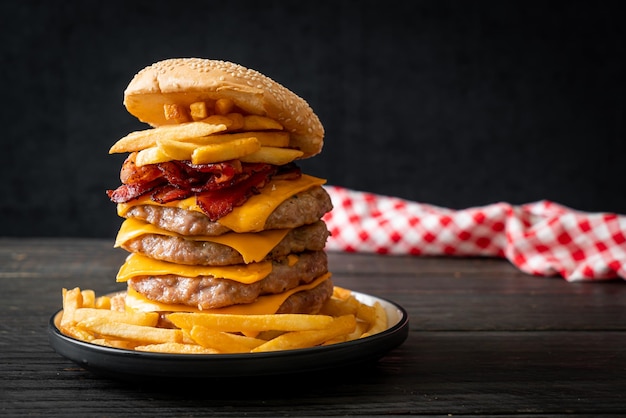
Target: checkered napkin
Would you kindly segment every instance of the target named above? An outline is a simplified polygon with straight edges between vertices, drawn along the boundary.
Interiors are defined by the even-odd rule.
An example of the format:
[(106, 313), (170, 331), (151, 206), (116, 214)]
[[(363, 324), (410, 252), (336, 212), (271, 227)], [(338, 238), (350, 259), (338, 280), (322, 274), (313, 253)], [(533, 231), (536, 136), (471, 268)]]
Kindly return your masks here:
[(583, 213), (546, 200), (518, 206), (500, 203), (460, 210), (454, 210), (405, 200), (398, 198), (351, 190), (336, 186), (325, 186), (335, 208), (323, 218), (332, 234), (327, 243), (328, 250), (385, 254), (473, 256), (503, 257), (528, 274), (544, 276), (559, 275), (570, 281), (609, 279), (620, 277), (626, 279), (626, 216), (607, 213)]

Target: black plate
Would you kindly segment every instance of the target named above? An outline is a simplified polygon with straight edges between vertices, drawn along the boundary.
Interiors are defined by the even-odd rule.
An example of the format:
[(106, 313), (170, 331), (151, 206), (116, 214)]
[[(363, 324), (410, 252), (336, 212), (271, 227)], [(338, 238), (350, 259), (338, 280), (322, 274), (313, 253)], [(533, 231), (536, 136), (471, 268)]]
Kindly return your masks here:
[(377, 301), (383, 305), (388, 315), (389, 328), (380, 333), (354, 341), (310, 348), (262, 353), (228, 354), (175, 354), (143, 352), (100, 346), (75, 339), (62, 334), (57, 326), (61, 310), (54, 314), (49, 321), (49, 339), (51, 345), (57, 353), (76, 363), (87, 370), (120, 378), (206, 378), (275, 375), (316, 371), (332, 368), (345, 367), (361, 363), (376, 361), (405, 341), (408, 335), (408, 314), (402, 307), (390, 301), (357, 292), (352, 293), (362, 302), (372, 306)]

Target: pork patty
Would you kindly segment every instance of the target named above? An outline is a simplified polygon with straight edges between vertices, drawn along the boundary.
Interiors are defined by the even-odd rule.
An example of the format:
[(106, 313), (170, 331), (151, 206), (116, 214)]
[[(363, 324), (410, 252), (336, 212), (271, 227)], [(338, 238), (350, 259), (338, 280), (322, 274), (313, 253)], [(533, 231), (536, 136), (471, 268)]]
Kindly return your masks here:
[(334, 287), (332, 279), (327, 279), (314, 288), (295, 293), (285, 300), (276, 313), (281, 314), (292, 314), (296, 313), (305, 314), (317, 314), (321, 309), (325, 302), (332, 296)]
[[(174, 207), (150, 205), (133, 206), (124, 217), (143, 220), (160, 228), (184, 235), (199, 235), (216, 236), (230, 231), (230, 229), (217, 222), (212, 222), (205, 214), (195, 211), (190, 211)], [(281, 203), (267, 219), (264, 229), (281, 229), (292, 228), (315, 222), (332, 209), (332, 202), (327, 192), (321, 186), (317, 186), (293, 196)]]
[[(222, 244), (206, 241), (196, 241), (174, 236), (155, 234), (145, 234), (130, 240), (120, 246), (129, 252), (139, 253), (155, 259), (189, 265), (210, 265), (219, 266), (245, 263), (242, 255), (234, 249)], [(299, 253), (305, 251), (320, 251), (324, 249), (329, 232), (324, 221), (318, 221), (312, 224), (302, 226), (290, 230), (282, 241), (267, 255), (265, 259), (272, 260), (293, 253)]]
[(326, 252), (321, 251), (301, 253), (295, 265), (289, 265), (287, 257), (283, 257), (272, 262), (272, 272), (265, 278), (255, 283), (245, 284), (228, 279), (205, 276), (191, 278), (174, 275), (150, 276), (139, 276), (129, 280), (128, 285), (133, 289), (153, 301), (170, 304), (180, 304), (196, 307), (200, 309), (209, 309), (254, 302), (260, 295), (277, 294), (310, 282), (328, 271)]

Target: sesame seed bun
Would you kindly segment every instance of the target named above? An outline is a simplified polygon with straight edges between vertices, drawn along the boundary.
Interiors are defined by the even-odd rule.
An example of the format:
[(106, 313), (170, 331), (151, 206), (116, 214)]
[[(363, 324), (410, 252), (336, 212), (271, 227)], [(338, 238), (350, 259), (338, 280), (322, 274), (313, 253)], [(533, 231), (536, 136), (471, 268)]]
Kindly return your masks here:
[(188, 106), (192, 103), (205, 100), (230, 99), (241, 109), (249, 114), (267, 116), (281, 123), (291, 134), (291, 146), (304, 152), (303, 159), (320, 153), (323, 145), (324, 130), (320, 121), (306, 101), (275, 81), (258, 72), (230, 62), (195, 58), (179, 58), (161, 61), (148, 66), (136, 74), (124, 92), (124, 104), (129, 112), (143, 122), (156, 126), (172, 123), (164, 118), (163, 104), (176, 104)]

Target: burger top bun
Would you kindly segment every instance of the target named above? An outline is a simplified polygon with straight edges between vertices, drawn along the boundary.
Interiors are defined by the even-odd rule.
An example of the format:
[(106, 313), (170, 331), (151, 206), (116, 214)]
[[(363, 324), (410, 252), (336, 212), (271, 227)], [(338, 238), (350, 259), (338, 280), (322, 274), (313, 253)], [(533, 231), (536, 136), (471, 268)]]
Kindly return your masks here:
[(324, 129), (320, 121), (306, 101), (275, 81), (258, 72), (230, 62), (195, 58), (180, 58), (161, 61), (148, 66), (136, 74), (124, 92), (124, 104), (129, 112), (143, 122), (156, 126), (173, 123), (165, 119), (163, 107), (167, 103), (187, 106), (198, 101), (212, 101), (222, 98), (232, 100), (236, 106), (247, 113), (269, 117), (281, 123), (291, 134), (291, 146), (304, 152), (303, 158), (310, 157), (320, 152), (323, 145)]

